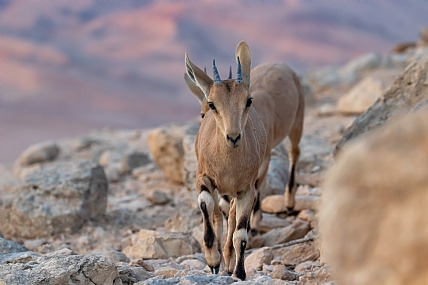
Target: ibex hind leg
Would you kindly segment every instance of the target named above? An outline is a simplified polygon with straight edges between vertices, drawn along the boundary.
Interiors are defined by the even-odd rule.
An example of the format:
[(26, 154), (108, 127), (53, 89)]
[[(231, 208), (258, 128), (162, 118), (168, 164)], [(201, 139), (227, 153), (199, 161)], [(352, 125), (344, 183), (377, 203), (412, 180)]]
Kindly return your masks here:
[(288, 211), (292, 212), (295, 206), (295, 194), (297, 189), (297, 185), (295, 177), (296, 165), (300, 155), (300, 149), (299, 145), (302, 135), (303, 130), (304, 110), (304, 100), (303, 96), (301, 96), (297, 113), (295, 121), (290, 132), (289, 137), (291, 144), (289, 152), (290, 166), (290, 172), (289, 181), (286, 188), (285, 199)]

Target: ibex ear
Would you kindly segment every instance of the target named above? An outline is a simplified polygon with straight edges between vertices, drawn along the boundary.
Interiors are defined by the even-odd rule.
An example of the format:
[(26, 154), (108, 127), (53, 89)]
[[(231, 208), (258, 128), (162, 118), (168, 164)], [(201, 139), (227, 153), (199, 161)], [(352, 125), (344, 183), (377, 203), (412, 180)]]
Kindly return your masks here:
[(190, 61), (186, 52), (185, 57), (185, 64), (186, 72), (190, 80), (194, 82), (200, 89), (203, 93), (206, 99), (208, 100), (209, 91), (213, 83), (213, 80), (205, 73), (199, 68)]
[(244, 83), (249, 87), (250, 85), (250, 80), (251, 60), (251, 56), (249, 48), (246, 42), (245, 41), (241, 41), (238, 45), (236, 49), (236, 61), (238, 61), (238, 56), (242, 67), (242, 75)]
[(197, 86), (195, 82), (192, 81), (187, 73), (185, 73), (184, 76), (185, 81), (191, 92), (197, 97), (201, 104), (202, 104), (205, 99), (205, 96), (201, 89)]

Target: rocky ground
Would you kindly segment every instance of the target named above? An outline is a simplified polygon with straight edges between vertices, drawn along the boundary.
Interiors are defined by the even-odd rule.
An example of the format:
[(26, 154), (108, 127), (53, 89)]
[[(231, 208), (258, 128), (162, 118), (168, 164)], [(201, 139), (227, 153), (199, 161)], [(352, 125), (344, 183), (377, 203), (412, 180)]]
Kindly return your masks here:
[(207, 265), (201, 247), (203, 227), (193, 182), (196, 165), (193, 144), (199, 121), (168, 125), (150, 130), (100, 130), (81, 137), (41, 143), (26, 150), (13, 165), (1, 165), (1, 230), (4, 238), (0, 238), (0, 284), (231, 284), (336, 284), (330, 269), (320, 252), (320, 245), (317, 214), (322, 194), (325, 174), (334, 163), (335, 152), (343, 149), (347, 141), (386, 122), (392, 117), (422, 109), (428, 101), (426, 74), (428, 67), (428, 48), (419, 48), (389, 55), (367, 54), (341, 67), (329, 67), (305, 74), (302, 78), (306, 91), (306, 111), (304, 135), (301, 142), (301, 155), (298, 167), (297, 213), (286, 215), (283, 194), (288, 177), (288, 156), (283, 145), (274, 149), (262, 204), (263, 216), (262, 231), (250, 241), (245, 263), (248, 279), (242, 282), (223, 273), (212, 275)]

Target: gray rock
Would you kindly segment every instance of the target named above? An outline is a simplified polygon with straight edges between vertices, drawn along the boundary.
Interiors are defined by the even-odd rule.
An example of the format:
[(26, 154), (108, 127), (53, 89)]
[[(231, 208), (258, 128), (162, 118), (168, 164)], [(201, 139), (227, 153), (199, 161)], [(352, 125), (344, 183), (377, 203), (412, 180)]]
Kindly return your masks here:
[(31, 251), (26, 251), (24, 252), (20, 252), (5, 254), (0, 255), (0, 264), (15, 263), (27, 263), (39, 257), (39, 255), (38, 254)]
[(19, 285), (26, 284), (30, 285), (53, 284), (84, 284), (91, 285), (95, 284), (100, 285), (117, 285), (122, 284), (116, 266), (104, 257), (95, 256), (87, 257), (79, 255), (62, 255), (60, 251), (55, 253), (43, 256), (27, 264), (4, 264), (0, 265), (0, 277), (2, 281), (9, 285)]
[(148, 154), (139, 152), (137, 151), (133, 151), (133, 152), (126, 154), (122, 161), (123, 169), (124, 171), (129, 172), (138, 167), (144, 166), (150, 163), (151, 163), (151, 159), (149, 158)]
[(146, 280), (152, 278), (153, 276), (143, 268), (138, 266), (137, 267), (127, 266), (118, 266), (118, 268), (117, 269), (121, 280), (123, 284), (129, 284), (131, 285), (136, 283), (137, 282)]
[(93, 254), (103, 256), (107, 258), (113, 262), (130, 262), (130, 260), (124, 253), (113, 250), (109, 251), (102, 252), (98, 254)]
[(408, 66), (392, 85), (383, 95), (384, 100), (379, 100), (369, 108), (367, 112), (356, 118), (354, 122), (344, 133), (343, 137), (336, 147), (336, 151), (342, 149), (348, 142), (365, 133), (377, 129), (395, 117), (406, 114), (412, 111), (421, 101), (428, 100), (428, 86), (427, 82), (428, 70), (428, 54), (420, 61), (414, 62)]
[(17, 164), (22, 167), (28, 166), (32, 164), (52, 161), (56, 159), (60, 151), (60, 149), (56, 142), (50, 141), (46, 141), (48, 142), (43, 142), (38, 144), (32, 145), (23, 152), (17, 160)]
[(5, 238), (0, 238), (0, 255), (12, 253), (23, 252), (29, 251), (29, 249), (15, 242), (9, 240), (3, 239)]
[(35, 239), (27, 240), (24, 241), (24, 245), (29, 249), (33, 251), (35, 251), (42, 245), (47, 243), (47, 240), (43, 238), (39, 239)]
[(68, 163), (64, 162), (52, 163), (41, 169), (33, 172), (25, 177), (21, 188), (13, 196), (6, 199), (0, 213), (5, 222), (2, 229), (4, 237), (18, 237), (28, 239), (41, 238), (64, 232), (76, 232), (87, 219), (98, 217), (104, 213), (106, 208), (108, 183), (102, 167), (93, 163), (89, 160), (79, 160)]
[(264, 187), (261, 194), (261, 198), (265, 197), (269, 195), (283, 194), (289, 179), (289, 165), (288, 152), (283, 143), (282, 143), (277, 146), (271, 150), (271, 157), (269, 165), (268, 172), (265, 179)]
[(233, 283), (237, 280), (229, 276), (216, 276), (218, 275), (202, 276), (192, 275), (190, 276), (186, 276), (181, 278), (179, 283), (177, 284), (199, 284), (197, 285), (213, 284), (228, 285)]

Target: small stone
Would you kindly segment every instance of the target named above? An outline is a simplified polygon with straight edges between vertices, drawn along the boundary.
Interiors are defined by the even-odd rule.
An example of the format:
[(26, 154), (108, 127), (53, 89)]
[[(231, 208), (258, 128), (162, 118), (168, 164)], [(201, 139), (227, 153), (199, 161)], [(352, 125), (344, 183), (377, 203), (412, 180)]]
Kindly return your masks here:
[(175, 276), (178, 272), (180, 270), (173, 268), (168, 267), (166, 268), (162, 268), (155, 271), (154, 274), (156, 276), (163, 276), (163, 278), (171, 278)]
[(181, 265), (188, 268), (200, 270), (203, 270), (207, 265), (206, 263), (201, 261), (197, 259), (188, 259), (183, 261), (179, 264)]
[(144, 166), (150, 163), (151, 161), (148, 155), (145, 153), (135, 151), (124, 155), (126, 156), (122, 158), (122, 168), (124, 172), (131, 172), (133, 169)]
[(109, 251), (106, 251), (99, 254), (100, 255), (105, 257), (114, 262), (125, 262), (129, 263), (130, 261), (130, 260), (124, 253), (113, 250)]
[(264, 246), (270, 246), (279, 244), (287, 242), (291, 240), (301, 238), (305, 236), (310, 229), (308, 223), (300, 220), (297, 220), (295, 223), (287, 227), (274, 229), (267, 233), (262, 235), (264, 242)]
[(127, 246), (123, 251), (127, 256), (134, 258), (153, 259), (162, 259), (170, 257), (176, 257), (184, 255), (189, 255), (200, 250), (197, 246), (197, 242), (190, 236), (179, 233), (162, 233), (154, 231), (141, 229), (139, 232), (134, 241), (131, 241), (131, 246)]
[[(312, 271), (308, 271), (299, 277), (299, 281), (298, 283), (299, 285), (310, 284), (318, 284), (333, 285), (337, 283), (331, 283), (329, 282), (334, 280), (332, 276), (325, 266), (322, 267), (318, 267), (316, 268)], [(371, 283), (366, 283), (369, 284), (373, 284)]]
[(169, 199), (168, 195), (161, 191), (156, 190), (149, 192), (146, 196), (147, 200), (148, 200), (154, 204), (157, 205), (162, 205), (166, 204), (170, 201), (170, 197)]
[(47, 141), (33, 145), (26, 149), (20, 156), (17, 161), (19, 166), (23, 167), (28, 166), (32, 164), (52, 161), (56, 159), (60, 151), (60, 149), (56, 142), (51, 141)]
[(50, 253), (55, 251), (55, 247), (52, 244), (48, 243), (46, 244), (44, 244), (38, 247), (37, 251), (41, 253), (41, 254), (45, 254)]
[(35, 239), (25, 240), (24, 242), (24, 246), (33, 251), (36, 251), (39, 247), (47, 242), (47, 240), (43, 238), (39, 239)]
[(300, 211), (298, 215), (297, 214), (297, 218), (308, 222), (311, 223), (313, 223), (315, 220), (315, 212), (312, 210), (307, 209), (305, 210)]
[(275, 279), (279, 279), (289, 281), (297, 280), (298, 276), (290, 271), (283, 265), (275, 265), (273, 270), (270, 276)]
[(306, 270), (310, 270), (315, 267), (319, 267), (319, 263), (318, 263), (311, 261), (306, 261), (297, 265), (294, 270), (297, 273), (299, 273)]
[(132, 272), (132, 274), (136, 280), (137, 281), (141, 281), (146, 280), (152, 277), (152, 275), (143, 268), (141, 267), (130, 267), (130, 269)]
[(138, 265), (144, 268), (145, 270), (153, 272), (154, 270), (153, 266), (149, 264), (145, 263), (143, 259), (133, 259), (132, 261), (131, 259), (130, 265)]
[(284, 201), (284, 195), (270, 195), (272, 196), (268, 196), (262, 200), (261, 205), (261, 207), (262, 211), (273, 214), (278, 213), (287, 212), (287, 208)]
[(296, 265), (306, 261), (313, 261), (317, 260), (320, 256), (319, 250), (315, 246), (314, 242), (305, 242), (307, 243), (302, 243), (283, 248), (278, 249), (274, 250), (274, 256), (282, 256), (281, 260), (282, 264), (288, 266), (292, 265)]
[(267, 247), (265, 247), (257, 250), (253, 252), (245, 258), (245, 270), (248, 276), (254, 275), (255, 271), (259, 271), (263, 269), (263, 264), (270, 264), (270, 263), (273, 258), (272, 251), (273, 250)]

